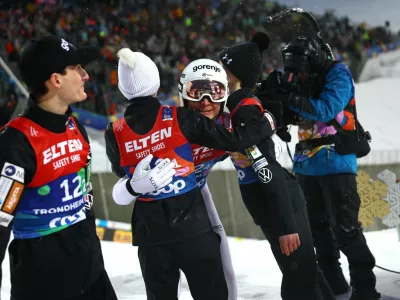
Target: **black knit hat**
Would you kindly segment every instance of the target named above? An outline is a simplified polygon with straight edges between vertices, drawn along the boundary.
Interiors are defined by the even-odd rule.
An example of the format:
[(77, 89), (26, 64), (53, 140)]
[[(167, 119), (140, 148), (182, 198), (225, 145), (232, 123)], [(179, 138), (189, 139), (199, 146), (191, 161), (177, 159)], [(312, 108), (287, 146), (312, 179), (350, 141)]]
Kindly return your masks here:
[(263, 51), (269, 48), (270, 40), (267, 34), (263, 32), (256, 32), (249, 42), (236, 45), (223, 49), (219, 54), (219, 58), (223, 65), (227, 69), (241, 81), (241, 87), (253, 88), (259, 79), (262, 71)]

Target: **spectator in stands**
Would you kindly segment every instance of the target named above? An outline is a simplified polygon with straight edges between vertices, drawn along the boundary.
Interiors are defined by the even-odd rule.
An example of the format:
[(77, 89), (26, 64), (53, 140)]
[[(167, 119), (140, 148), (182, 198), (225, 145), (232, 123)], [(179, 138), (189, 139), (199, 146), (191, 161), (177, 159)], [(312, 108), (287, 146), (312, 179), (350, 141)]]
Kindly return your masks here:
[(15, 86), (11, 83), (6, 94), (6, 99), (2, 105), (0, 100), (0, 128), (9, 122), (18, 103), (18, 96), (15, 90)]
[[(115, 67), (115, 54), (120, 48), (127, 47), (148, 54), (156, 63), (162, 74), (161, 88), (171, 96), (171, 81), (176, 82), (178, 76), (189, 61), (205, 57), (215, 59), (219, 49), (237, 43), (245, 41), (247, 37), (264, 27), (264, 21), (266, 16), (286, 8), (282, 5), (268, 1), (249, 0), (241, 3), (233, 0), (143, 1), (93, 1), (83, 0), (64, 2), (63, 6), (54, 1), (19, 1), (8, 10), (0, 11), (4, 17), (0, 23), (0, 29), (6, 32), (8, 59), (15, 61), (26, 42), (32, 37), (53, 34), (57, 34), (76, 44), (96, 44), (103, 47), (103, 63), (102, 78), (96, 77), (108, 102), (118, 102), (123, 96), (109, 92), (116, 78), (109, 82), (110, 75)], [(328, 12), (321, 16), (316, 16), (327, 42), (332, 45), (336, 57), (347, 61), (361, 59), (359, 54), (362, 49), (376, 47), (393, 41), (388, 25), (377, 30), (368, 30), (365, 24), (352, 25), (348, 17), (339, 18), (332, 12)], [(281, 42), (290, 41), (292, 36), (293, 20), (281, 26), (279, 35), (275, 37), (277, 47), (268, 52), (268, 62), (263, 69), (263, 77), (272, 69), (282, 68), (279, 52)]]

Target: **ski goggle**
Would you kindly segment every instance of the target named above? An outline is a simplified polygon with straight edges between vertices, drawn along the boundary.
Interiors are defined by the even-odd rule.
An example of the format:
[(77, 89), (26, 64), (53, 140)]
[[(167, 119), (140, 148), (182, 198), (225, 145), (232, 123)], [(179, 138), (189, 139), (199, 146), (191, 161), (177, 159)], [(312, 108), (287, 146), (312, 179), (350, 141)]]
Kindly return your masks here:
[(186, 83), (181, 87), (182, 89), (181, 91), (183, 98), (192, 101), (200, 101), (206, 96), (208, 96), (212, 102), (220, 103), (226, 101), (228, 94), (228, 89), (227, 85), (218, 81), (208, 80), (203, 80), (194, 80)]

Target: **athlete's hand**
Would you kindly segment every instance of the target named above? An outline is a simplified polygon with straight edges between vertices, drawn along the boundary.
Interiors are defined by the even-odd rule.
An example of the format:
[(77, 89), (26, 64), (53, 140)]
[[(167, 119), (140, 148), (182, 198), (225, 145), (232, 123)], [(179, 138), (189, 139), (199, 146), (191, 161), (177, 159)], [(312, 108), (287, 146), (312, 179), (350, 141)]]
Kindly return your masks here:
[(280, 246), (282, 253), (288, 256), (296, 250), (300, 245), (300, 239), (298, 234), (296, 233), (294, 234), (290, 234), (282, 236), (279, 237)]
[(169, 184), (172, 180), (176, 172), (174, 169), (175, 163), (170, 161), (170, 159), (164, 159), (157, 164), (152, 170), (150, 167), (150, 163), (154, 155), (150, 154), (139, 162), (137, 166), (130, 182), (133, 190), (139, 194), (143, 194), (156, 191), (164, 187)]

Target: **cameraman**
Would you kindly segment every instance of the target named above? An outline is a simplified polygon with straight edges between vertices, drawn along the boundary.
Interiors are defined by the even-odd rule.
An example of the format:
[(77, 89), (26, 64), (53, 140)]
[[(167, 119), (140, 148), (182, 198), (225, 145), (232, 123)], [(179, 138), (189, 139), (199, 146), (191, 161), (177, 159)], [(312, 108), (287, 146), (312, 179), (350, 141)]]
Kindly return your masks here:
[(351, 300), (377, 300), (381, 295), (375, 290), (376, 278), (373, 272), (375, 259), (367, 245), (358, 217), (360, 202), (356, 183), (357, 163), (356, 158), (366, 155), (369, 151), (368, 139), (357, 119), (355, 104), (355, 89), (351, 73), (344, 64), (330, 59), (314, 39), (307, 37), (299, 37), (283, 48), (282, 53), (285, 72), (281, 74), (275, 71), (269, 75), (266, 81), (273, 82), (275, 77), (289, 97), (283, 97), (283, 106), (298, 114), (293, 123), (299, 126), (298, 136), (300, 141), (296, 146), (293, 168), (305, 193), (310, 221), (319, 265), (323, 271), (335, 294), (343, 294), (349, 292), (349, 286), (343, 274), (339, 261), (341, 251), (348, 257), (352, 289)]

